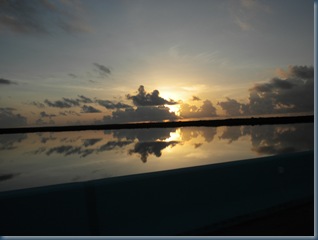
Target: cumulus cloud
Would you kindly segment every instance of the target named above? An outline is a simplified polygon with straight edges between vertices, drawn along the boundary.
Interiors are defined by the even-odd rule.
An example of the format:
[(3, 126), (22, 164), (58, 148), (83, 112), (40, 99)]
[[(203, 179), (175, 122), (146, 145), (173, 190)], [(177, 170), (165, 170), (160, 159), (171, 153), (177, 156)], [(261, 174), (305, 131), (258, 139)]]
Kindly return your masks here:
[(201, 106), (199, 108), (193, 105), (190, 105), (186, 103), (182, 103), (180, 106), (180, 116), (186, 118), (198, 118), (209, 117), (213, 117), (217, 116), (216, 109), (213, 105), (211, 101), (207, 100), (205, 100)]
[(27, 124), (27, 118), (19, 114), (12, 113), (17, 109), (11, 108), (0, 108), (0, 124), (1, 128), (14, 127), (19, 127), (26, 126)]
[(246, 112), (247, 111), (246, 108), (245, 104), (239, 103), (237, 100), (229, 98), (226, 98), (227, 100), (223, 102), (218, 102), (218, 104), (226, 113), (226, 115), (233, 116), (239, 116)]
[(0, 3), (0, 29), (6, 29), (10, 31), (23, 34), (48, 33), (58, 29), (68, 33), (79, 32), (86, 32), (90, 31), (90, 28), (83, 19), (84, 11), (79, 1), (70, 1), (32, 0), (24, 1), (6, 0), (2, 0)]
[(103, 77), (107, 76), (106, 77), (111, 74), (111, 72), (110, 68), (107, 67), (103, 65), (97, 63), (93, 63), (93, 65), (94, 65), (101, 76)]
[(135, 109), (131, 108), (127, 108), (123, 110), (119, 110), (113, 111), (111, 116), (104, 116), (103, 121), (105, 123), (118, 123), (131, 122), (152, 121), (174, 120), (178, 119), (178, 116), (175, 115), (175, 113), (170, 112), (168, 107), (160, 106), (156, 107), (152, 106), (150, 107), (138, 107)]
[(0, 85), (12, 85), (13, 84), (15, 85), (18, 84), (10, 80), (2, 78), (0, 78)]
[(82, 107), (82, 113), (97, 113), (101, 112), (101, 111), (91, 106), (85, 105), (83, 106)]
[(314, 68), (310, 66), (290, 66), (287, 71), (280, 70), (280, 77), (275, 77), (265, 83), (260, 83), (256, 84), (251, 88), (249, 89), (250, 95), (247, 104), (240, 103), (233, 99), (227, 98), (226, 101), (218, 103), (227, 114), (232, 116), (243, 115), (268, 114), (303, 112), (314, 112)]
[(128, 98), (126, 99), (132, 100), (135, 106), (150, 106), (169, 105), (173, 105), (178, 103), (176, 102), (171, 99), (169, 101), (159, 96), (159, 91), (157, 90), (155, 90), (151, 93), (147, 93), (143, 85), (140, 85), (139, 89), (138, 87), (138, 92), (136, 95), (132, 95), (128, 94), (126, 97)]

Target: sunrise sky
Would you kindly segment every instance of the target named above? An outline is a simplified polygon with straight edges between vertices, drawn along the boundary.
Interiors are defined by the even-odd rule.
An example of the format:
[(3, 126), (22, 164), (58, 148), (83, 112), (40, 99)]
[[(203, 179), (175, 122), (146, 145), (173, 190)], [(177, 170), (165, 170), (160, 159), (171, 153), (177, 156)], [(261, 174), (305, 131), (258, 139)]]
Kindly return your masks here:
[(309, 0), (122, 0), (84, 0), (80, 1), (64, 0), (32, 0), (24, 1), (0, 0), (0, 128), (10, 127), (56, 125), (91, 124), (170, 120), (232, 116), (252, 116), (262, 114), (274, 114), (308, 112), (314, 112), (314, 2)]

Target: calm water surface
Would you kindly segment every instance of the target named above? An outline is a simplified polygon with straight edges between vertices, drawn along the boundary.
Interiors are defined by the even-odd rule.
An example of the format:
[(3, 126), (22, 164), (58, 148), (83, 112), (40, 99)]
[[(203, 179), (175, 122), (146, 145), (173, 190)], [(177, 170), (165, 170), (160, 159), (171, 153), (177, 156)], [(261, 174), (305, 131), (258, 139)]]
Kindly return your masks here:
[(309, 150), (314, 148), (314, 123), (306, 124), (221, 127), (194, 127), (155, 129), (139, 129), (96, 131), (65, 132), (0, 135), (0, 191), (19, 189), (63, 183), (75, 182), (141, 173), (209, 164), (240, 160), (284, 153)]

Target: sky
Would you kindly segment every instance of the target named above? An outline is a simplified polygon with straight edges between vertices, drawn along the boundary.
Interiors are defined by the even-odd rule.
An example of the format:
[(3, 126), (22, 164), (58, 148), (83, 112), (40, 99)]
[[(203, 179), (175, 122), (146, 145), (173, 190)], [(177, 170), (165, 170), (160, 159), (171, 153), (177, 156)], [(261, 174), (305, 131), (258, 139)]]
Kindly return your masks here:
[(265, 114), (294, 114), (314, 112), (314, 2), (307, 0), (127, 0), (30, 0), (26, 1), (0, 0), (0, 128), (32, 126), (92, 124), (181, 120), (241, 116), (255, 116)]

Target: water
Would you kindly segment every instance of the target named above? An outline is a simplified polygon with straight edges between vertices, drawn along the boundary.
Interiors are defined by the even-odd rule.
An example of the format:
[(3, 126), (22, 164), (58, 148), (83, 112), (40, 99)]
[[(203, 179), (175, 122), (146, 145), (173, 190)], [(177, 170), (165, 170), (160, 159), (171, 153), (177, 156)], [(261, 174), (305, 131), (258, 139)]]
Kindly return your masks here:
[(195, 127), (151, 129), (139, 129), (94, 131), (17, 134), (0, 135), (0, 191), (19, 189), (57, 184), (92, 180), (118, 176), (180, 168), (247, 159), (285, 153), (309, 150), (314, 148), (314, 123), (306, 124), (267, 125), (260, 126), (210, 127)]

